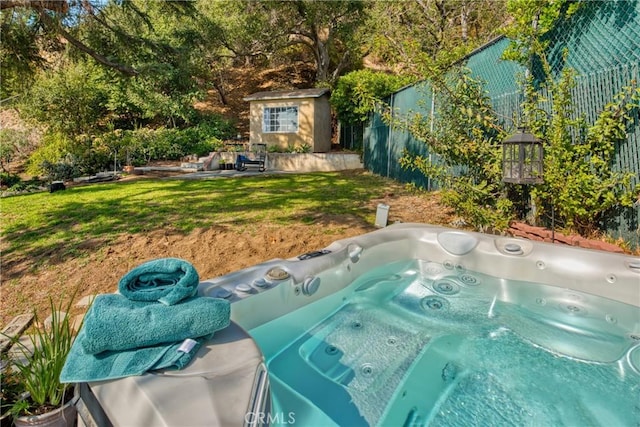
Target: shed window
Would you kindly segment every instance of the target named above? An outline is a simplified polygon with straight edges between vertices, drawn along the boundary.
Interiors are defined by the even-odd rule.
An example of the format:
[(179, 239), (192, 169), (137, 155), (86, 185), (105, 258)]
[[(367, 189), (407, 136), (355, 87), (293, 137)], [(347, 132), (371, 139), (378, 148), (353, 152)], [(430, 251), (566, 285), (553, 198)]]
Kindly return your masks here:
[(263, 133), (294, 133), (298, 131), (298, 106), (289, 106), (287, 107), (264, 107), (263, 112)]

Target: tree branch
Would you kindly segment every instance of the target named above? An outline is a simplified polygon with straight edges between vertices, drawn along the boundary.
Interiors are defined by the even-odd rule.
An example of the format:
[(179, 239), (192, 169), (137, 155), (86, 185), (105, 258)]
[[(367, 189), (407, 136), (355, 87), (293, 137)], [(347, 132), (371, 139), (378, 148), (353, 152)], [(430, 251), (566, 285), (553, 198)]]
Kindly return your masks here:
[(60, 13), (66, 13), (68, 10), (68, 4), (66, 1), (54, 0), (0, 0), (0, 9), (3, 10), (5, 9), (21, 7), (33, 9), (39, 11), (48, 10)]
[(349, 61), (350, 54), (349, 50), (346, 50), (342, 56), (342, 57), (340, 61), (334, 70), (332, 74), (332, 82), (335, 82), (340, 75), (343, 69), (348, 65)]
[(302, 44), (312, 49), (314, 49), (316, 45), (316, 41), (312, 38), (302, 34), (292, 33), (291, 33), (289, 38), (289, 42), (285, 45), (289, 46), (297, 44)]
[(313, 41), (318, 39), (317, 34), (313, 34), (315, 33), (309, 31), (299, 30), (292, 29), (286, 33), (292, 35), (306, 38)]
[(98, 62), (108, 67), (116, 70), (127, 76), (135, 76), (139, 74), (137, 70), (122, 64), (114, 62), (105, 57), (83, 43), (74, 37), (50, 18), (44, 10), (39, 10), (39, 15), (42, 22), (55, 31), (64, 39), (79, 50), (87, 54), (93, 58)]
[(122, 37), (128, 41), (128, 42), (135, 43), (136, 39), (132, 37), (118, 28), (116, 28), (111, 25), (104, 19), (96, 14), (93, 7), (87, 0), (83, 0), (82, 5), (85, 10), (91, 17), (93, 19), (100, 24), (112, 32)]

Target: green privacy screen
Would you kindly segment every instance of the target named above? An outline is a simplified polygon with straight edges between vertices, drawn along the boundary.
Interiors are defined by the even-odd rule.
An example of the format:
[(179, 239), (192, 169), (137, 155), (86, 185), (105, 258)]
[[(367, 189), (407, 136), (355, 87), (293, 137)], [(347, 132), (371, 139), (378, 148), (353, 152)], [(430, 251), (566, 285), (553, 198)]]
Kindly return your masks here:
[[(561, 72), (563, 51), (567, 50), (566, 65), (577, 71), (576, 86), (572, 92), (576, 113), (584, 115), (588, 123), (593, 123), (606, 104), (626, 86), (640, 82), (640, 1), (619, 1), (597, 2), (585, 2), (570, 19), (559, 23), (544, 37), (549, 44), (547, 52), (554, 73)], [(398, 162), (404, 150), (436, 160), (425, 143), (417, 140), (400, 126), (388, 126), (379, 112), (374, 114), (362, 132), (362, 147), (365, 167), (372, 172), (429, 189), (439, 189), (439, 183), (418, 173), (402, 169)], [(508, 129), (521, 114), (522, 93), (518, 83), (525, 71), (519, 64), (500, 59), (509, 42), (507, 38), (498, 38), (478, 49), (462, 61), (470, 69), (473, 76), (484, 81), (486, 90), (496, 112)], [(438, 120), (437, 105), (427, 82), (422, 82), (400, 90), (385, 100), (390, 107), (396, 120), (418, 112), (429, 119)], [(633, 172), (635, 184), (640, 183), (640, 117), (636, 109), (627, 140), (616, 147), (615, 166), (618, 170)], [(640, 243), (640, 205), (633, 208), (623, 209), (615, 219), (604, 226), (613, 237), (623, 237), (637, 247)]]
[[(429, 156), (429, 151), (427, 146), (424, 142), (416, 140), (403, 126), (387, 124), (380, 114), (373, 114), (369, 124), (364, 131), (363, 153), (365, 168), (377, 174), (396, 179), (402, 182), (412, 183), (419, 187), (428, 188), (434, 188), (429, 178), (417, 172), (406, 170), (400, 167), (399, 161), (405, 150), (418, 155)], [(384, 101), (389, 105), (392, 117), (391, 123), (401, 120), (416, 113), (430, 118), (431, 112), (432, 92), (426, 83), (420, 83), (410, 86), (394, 94)]]

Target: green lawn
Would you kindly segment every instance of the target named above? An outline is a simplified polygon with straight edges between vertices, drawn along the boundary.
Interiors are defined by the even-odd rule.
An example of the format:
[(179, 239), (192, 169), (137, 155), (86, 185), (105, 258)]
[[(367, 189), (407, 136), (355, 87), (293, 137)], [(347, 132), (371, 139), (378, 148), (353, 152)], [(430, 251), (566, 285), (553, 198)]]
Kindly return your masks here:
[(292, 175), (266, 175), (242, 178), (202, 180), (158, 179), (108, 183), (73, 187), (57, 193), (39, 193), (5, 198), (1, 200), (2, 211), (0, 215), (1, 233), (3, 240), (3, 257), (22, 258), (36, 257), (54, 252), (62, 258), (77, 255), (82, 249), (82, 243), (90, 240), (105, 244), (122, 233), (135, 233), (165, 228), (187, 233), (196, 228), (212, 226), (242, 226), (264, 221), (285, 225), (297, 222), (311, 222), (317, 213), (348, 214), (373, 222), (375, 211), (363, 208), (370, 199), (380, 196), (397, 185), (386, 179), (362, 172), (339, 173), (335, 172)]

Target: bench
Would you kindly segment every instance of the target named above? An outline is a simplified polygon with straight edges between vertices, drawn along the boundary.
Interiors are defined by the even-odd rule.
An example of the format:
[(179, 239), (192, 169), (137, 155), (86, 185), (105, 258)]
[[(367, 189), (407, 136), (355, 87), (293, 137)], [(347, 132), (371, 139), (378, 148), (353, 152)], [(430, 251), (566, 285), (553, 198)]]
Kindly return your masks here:
[(244, 154), (238, 154), (237, 156), (235, 169), (239, 171), (243, 171), (247, 169), (248, 166), (257, 166), (260, 172), (265, 172), (266, 148), (266, 144), (251, 144), (249, 151)]

